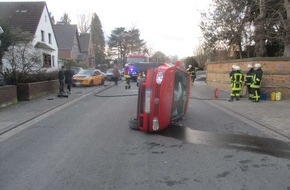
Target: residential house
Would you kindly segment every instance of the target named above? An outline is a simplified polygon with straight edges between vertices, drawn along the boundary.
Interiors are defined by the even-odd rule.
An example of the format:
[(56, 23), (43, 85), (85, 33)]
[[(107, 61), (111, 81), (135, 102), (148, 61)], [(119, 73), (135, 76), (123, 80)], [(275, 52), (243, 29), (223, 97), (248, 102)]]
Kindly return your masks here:
[(72, 25), (60, 23), (58, 23), (53, 26), (55, 32), (56, 38), (58, 42), (59, 52), (58, 57), (59, 55), (59, 59), (66, 60), (70, 60), (80, 63), (78, 62), (82, 61), (81, 57), (81, 49), (79, 39), (79, 35), (77, 25)]
[(81, 46), (82, 58), (83, 62), (86, 64), (88, 68), (95, 68), (95, 64), (94, 53), (93, 45), (90, 33), (81, 33), (79, 37), (80, 45)]
[(43, 65), (42, 66), (47, 68), (58, 69), (58, 45), (56, 39), (47, 5), (45, 1), (31, 2), (7, 2), (0, 2), (0, 20), (3, 22), (9, 23), (10, 26), (19, 28), (24, 31), (27, 31), (34, 35), (35, 37), (32, 42), (33, 47), (37, 49), (41, 52), (42, 56), (42, 61)]

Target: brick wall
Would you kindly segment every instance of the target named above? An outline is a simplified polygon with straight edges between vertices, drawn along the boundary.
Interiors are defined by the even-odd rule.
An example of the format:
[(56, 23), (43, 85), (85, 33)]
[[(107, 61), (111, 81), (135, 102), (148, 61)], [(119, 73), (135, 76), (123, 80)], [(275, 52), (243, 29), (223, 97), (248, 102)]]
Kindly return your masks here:
[(16, 104), (17, 102), (17, 89), (16, 85), (6, 85), (4, 86), (0, 86), (0, 107), (6, 107), (10, 105)]
[(66, 59), (71, 59), (71, 52), (67, 50), (59, 50), (59, 54), (58, 52), (59, 58)]
[(254, 64), (258, 62), (262, 64), (262, 69), (264, 73), (263, 75), (261, 91), (267, 94), (267, 98), (270, 98), (272, 92), (282, 92), (282, 99), (290, 99), (290, 58), (254, 58), (252, 59), (232, 60), (221, 62), (211, 62), (206, 64), (207, 78), (207, 85), (212, 86), (210, 87), (216, 88), (230, 92), (230, 82), (229, 75), (231, 68), (233, 64), (240, 66), (243, 73), (245, 74), (248, 70), (247, 65), (250, 64)]
[(59, 89), (59, 84), (58, 80), (54, 80), (52, 81), (48, 81), (29, 83), (22, 83), (17, 85), (17, 94), (18, 100), (29, 100), (34, 99), (47, 94), (53, 93), (57, 93)]

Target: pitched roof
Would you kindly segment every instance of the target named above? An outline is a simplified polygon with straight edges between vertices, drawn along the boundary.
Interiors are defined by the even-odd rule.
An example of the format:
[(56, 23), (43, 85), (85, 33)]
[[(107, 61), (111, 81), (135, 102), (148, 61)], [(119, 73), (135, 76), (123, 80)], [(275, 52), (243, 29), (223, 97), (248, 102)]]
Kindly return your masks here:
[(57, 25), (52, 26), (54, 27), (55, 35), (56, 39), (58, 43), (58, 49), (61, 50), (71, 50), (74, 45), (74, 39), (76, 36), (78, 41), (78, 34), (77, 25), (55, 24)]
[(35, 45), (36, 48), (48, 50), (54, 51), (55, 49), (52, 48), (44, 43), (41, 42), (37, 42)]
[(90, 35), (89, 33), (81, 33), (79, 37), (80, 44), (81, 50), (81, 52), (87, 52), (89, 51)]
[(18, 27), (25, 31), (27, 31), (33, 34), (35, 34), (38, 25), (42, 14), (44, 9), (46, 6), (46, 2), (44, 1), (39, 1), (37, 2), (0, 2), (0, 20), (1, 20), (10, 24), (14, 27)]

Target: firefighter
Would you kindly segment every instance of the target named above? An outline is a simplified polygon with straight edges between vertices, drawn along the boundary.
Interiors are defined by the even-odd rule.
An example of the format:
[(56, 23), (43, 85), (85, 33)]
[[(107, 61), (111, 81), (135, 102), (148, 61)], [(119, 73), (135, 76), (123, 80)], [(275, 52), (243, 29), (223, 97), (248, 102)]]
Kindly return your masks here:
[(137, 88), (141, 82), (141, 81), (143, 77), (143, 72), (140, 72), (139, 70), (137, 78), (137, 84), (136, 82)]
[(245, 84), (247, 88), (247, 90), (248, 98), (251, 99), (253, 98), (253, 95), (251, 93), (252, 91), (250, 86), (252, 82), (254, 73), (253, 65), (252, 64), (248, 64), (247, 68), (249, 69), (247, 73), (246, 74), (245, 80)]
[(231, 92), (229, 101), (231, 102), (235, 99), (234, 98), (238, 101), (239, 101), (240, 95), (241, 89), (242, 91), (242, 86), (244, 81), (244, 77), (242, 73), (241, 72), (240, 67), (237, 65), (235, 65), (232, 69), (231, 75), (230, 80), (231, 78)]
[(230, 79), (235, 71), (235, 69), (236, 65), (232, 65), (232, 70), (229, 74)]
[(252, 97), (252, 102), (259, 102), (260, 98), (260, 90), (262, 81), (263, 71), (261, 67), (262, 67), (260, 63), (256, 63), (254, 66), (254, 72), (251, 85), (250, 85)]
[(115, 63), (113, 70), (113, 79), (116, 87), (118, 85), (118, 81), (120, 77), (120, 72), (117, 65)]
[(191, 78), (192, 84), (192, 86), (194, 82), (196, 77), (196, 71), (194, 67), (191, 66), (193, 65), (189, 65), (186, 71), (187, 71), (187, 72), (190, 76)]
[(131, 78), (130, 73), (130, 68), (128, 64), (125, 64), (124, 77), (126, 81), (125, 89), (130, 89), (131, 86), (130, 83)]

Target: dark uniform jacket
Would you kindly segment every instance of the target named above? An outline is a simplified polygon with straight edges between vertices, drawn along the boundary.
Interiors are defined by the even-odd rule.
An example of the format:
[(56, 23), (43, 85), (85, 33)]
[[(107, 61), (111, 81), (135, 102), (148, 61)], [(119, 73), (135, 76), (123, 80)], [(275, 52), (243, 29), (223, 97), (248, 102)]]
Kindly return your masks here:
[(254, 72), (253, 79), (253, 81), (251, 85), (251, 88), (260, 88), (261, 86), (262, 79), (263, 73), (262, 69), (260, 68), (258, 69)]
[(65, 83), (68, 84), (72, 84), (73, 71), (71, 70), (66, 70), (65, 73)]
[(248, 85), (250, 85), (251, 84), (253, 80), (253, 76), (255, 72), (253, 68), (252, 68), (247, 72), (246, 77), (245, 83)]
[(62, 70), (61, 69), (58, 73), (58, 79), (60, 80), (64, 80), (65, 76), (64, 75), (64, 71)]

